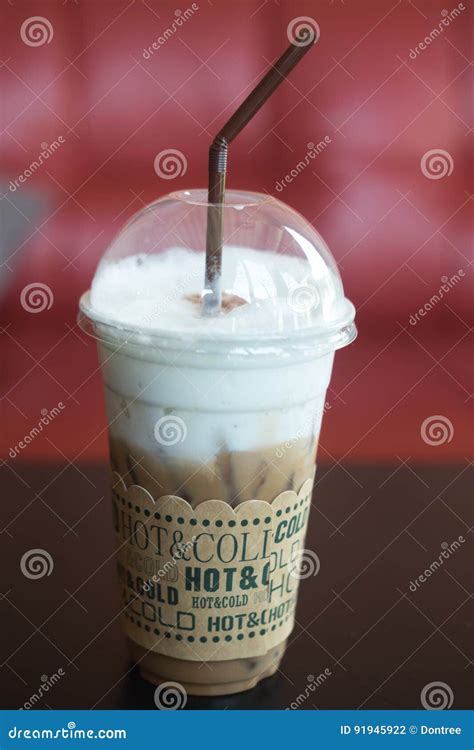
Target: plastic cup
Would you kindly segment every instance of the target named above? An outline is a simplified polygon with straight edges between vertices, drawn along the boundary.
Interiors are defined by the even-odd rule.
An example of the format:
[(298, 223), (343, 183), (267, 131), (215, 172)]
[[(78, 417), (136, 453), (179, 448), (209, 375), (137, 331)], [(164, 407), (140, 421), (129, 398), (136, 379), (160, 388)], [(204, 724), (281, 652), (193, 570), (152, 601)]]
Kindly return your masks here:
[(152, 682), (177, 681), (191, 694), (220, 695), (249, 689), (278, 669), (293, 625), (301, 565), (317, 563), (316, 553), (304, 547), (318, 439), (335, 350), (355, 339), (354, 308), (344, 296), (336, 266), (324, 242), (303, 217), (271, 197), (248, 193), (230, 193), (224, 210), (224, 298), (228, 311), (203, 320), (198, 299), (202, 281), (207, 203), (204, 191), (189, 191), (165, 197), (138, 214), (121, 232), (99, 265), (91, 290), (81, 298), (80, 325), (97, 338), (108, 416), (113, 501), (125, 630), (133, 656), (145, 678)]

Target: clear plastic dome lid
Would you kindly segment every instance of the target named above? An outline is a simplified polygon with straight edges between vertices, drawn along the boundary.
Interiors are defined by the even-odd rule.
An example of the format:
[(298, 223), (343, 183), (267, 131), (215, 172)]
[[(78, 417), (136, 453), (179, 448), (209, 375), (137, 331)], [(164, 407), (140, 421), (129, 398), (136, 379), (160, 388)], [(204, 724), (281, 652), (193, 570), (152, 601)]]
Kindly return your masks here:
[(272, 196), (256, 193), (228, 191), (223, 212), (222, 311), (210, 317), (202, 314), (202, 295), (204, 284), (207, 216), (207, 191), (190, 190), (170, 194), (152, 203), (132, 217), (111, 244), (98, 265), (90, 290), (81, 299), (79, 322), (85, 330), (102, 339), (152, 345), (176, 338), (232, 346), (254, 346), (259, 342), (294, 341), (325, 352), (339, 348), (355, 339), (354, 306), (345, 296), (340, 276), (333, 257), (321, 236), (300, 214)]

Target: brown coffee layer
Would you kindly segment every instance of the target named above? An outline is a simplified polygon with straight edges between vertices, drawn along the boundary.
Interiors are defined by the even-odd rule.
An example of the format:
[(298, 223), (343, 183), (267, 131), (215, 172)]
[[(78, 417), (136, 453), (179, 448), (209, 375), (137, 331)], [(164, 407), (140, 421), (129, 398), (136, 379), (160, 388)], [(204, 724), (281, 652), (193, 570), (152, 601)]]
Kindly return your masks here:
[(255, 499), (271, 502), (280, 493), (287, 490), (298, 492), (305, 481), (313, 475), (316, 450), (316, 437), (299, 438), (282, 445), (272, 446), (255, 451), (221, 452), (204, 464), (162, 455), (159, 445), (154, 453), (146, 452), (130, 443), (111, 436), (110, 447), (112, 468), (119, 473), (126, 485), (138, 484), (148, 490), (155, 499), (165, 494), (175, 494), (185, 499), (194, 507), (205, 500), (218, 499), (235, 506), (246, 500)]
[(241, 692), (252, 688), (261, 680), (275, 673), (278, 668), (286, 648), (286, 640), (274, 647), (265, 656), (236, 659), (218, 662), (192, 662), (168, 657), (153, 651), (148, 652), (141, 646), (130, 639), (129, 643), (132, 656), (139, 665), (143, 677), (156, 685), (169, 680), (178, 681), (190, 695), (223, 695)]
[[(110, 436), (111, 467), (118, 472), (127, 486), (137, 484), (148, 490), (155, 499), (166, 494), (176, 494), (188, 501), (194, 507), (205, 500), (220, 499), (234, 506), (246, 500), (256, 499), (272, 502), (282, 491), (291, 490), (298, 492), (306, 480), (313, 475), (317, 443), (316, 437), (299, 438), (282, 445), (275, 445), (253, 452), (222, 452), (205, 464), (163, 456), (158, 445), (155, 452), (146, 453), (129, 442)], [(148, 652), (133, 641), (132, 654), (139, 663), (144, 677), (155, 684), (167, 679), (178, 680), (190, 694), (207, 695), (227, 694), (250, 689), (261, 679), (275, 672), (284, 653), (286, 641), (272, 648), (264, 656), (246, 657), (244, 646), (241, 658), (224, 661), (197, 662), (171, 658), (154, 651)]]

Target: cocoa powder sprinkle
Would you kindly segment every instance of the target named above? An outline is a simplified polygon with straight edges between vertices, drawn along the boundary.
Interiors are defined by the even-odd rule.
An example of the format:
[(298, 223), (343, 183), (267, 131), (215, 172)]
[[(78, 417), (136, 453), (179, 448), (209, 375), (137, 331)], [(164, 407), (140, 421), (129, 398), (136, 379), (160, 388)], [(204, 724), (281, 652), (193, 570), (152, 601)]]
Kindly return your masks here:
[[(237, 295), (224, 292), (222, 295), (221, 311), (226, 313), (231, 311), (236, 308), (241, 306), (247, 304), (246, 300)], [(202, 300), (201, 295), (197, 293), (184, 295), (184, 298), (200, 308)]]

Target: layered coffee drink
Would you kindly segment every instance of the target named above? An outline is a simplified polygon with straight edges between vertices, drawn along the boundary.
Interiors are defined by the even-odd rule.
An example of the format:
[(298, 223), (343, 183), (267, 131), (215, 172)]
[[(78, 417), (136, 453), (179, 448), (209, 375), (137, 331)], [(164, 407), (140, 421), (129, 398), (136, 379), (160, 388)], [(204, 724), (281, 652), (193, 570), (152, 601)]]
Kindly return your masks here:
[[(105, 389), (112, 474), (112, 490), (125, 630), (132, 654), (144, 677), (152, 682), (177, 681), (191, 694), (219, 695), (247, 690), (278, 669), (294, 623), (299, 577), (295, 561), (304, 551), (317, 445), (335, 349), (355, 336), (355, 330), (340, 327), (354, 312), (343, 306), (342, 286), (328, 251), (304, 245), (304, 233), (315, 232), (277, 201), (270, 201), (273, 220), (253, 222), (241, 214), (251, 194), (238, 194), (241, 202), (232, 206), (231, 220), (242, 224), (242, 236), (273, 245), (276, 251), (226, 245), (223, 275), (223, 308), (218, 315), (206, 318), (199, 309), (204, 254), (165, 244), (150, 228), (158, 202), (152, 212), (144, 212), (119, 235), (111, 260), (103, 260), (81, 309), (94, 326)], [(187, 212), (179, 231), (186, 238), (186, 218), (191, 236), (200, 225), (207, 205), (190, 191), (184, 200)], [(286, 253), (289, 236), (303, 245), (306, 256)], [(178, 198), (162, 199), (167, 219)], [(265, 196), (251, 196), (257, 206), (268, 202)], [(136, 252), (149, 243), (151, 252)]]
[[(211, 499), (221, 500), (233, 508), (253, 499), (270, 503), (283, 492), (298, 493), (305, 481), (313, 477), (325, 389), (314, 399), (313, 386), (330, 375), (331, 359), (327, 359), (325, 372), (306, 363), (303, 374), (298, 364), (286, 365), (281, 371), (273, 367), (250, 371), (237, 365), (223, 372), (220, 356), (208, 361), (208, 369), (193, 368), (193, 355), (186, 355), (186, 367), (163, 368), (163, 362), (137, 360), (122, 350), (116, 351), (101, 344), (101, 355), (106, 397), (111, 464), (115, 477), (119, 476), (127, 488), (134, 486), (144, 488), (159, 507), (161, 497), (169, 495), (181, 498), (194, 508)], [(244, 643), (239, 658), (190, 660), (178, 659), (148, 648), (131, 637), (129, 632), (132, 653), (145, 677), (155, 683), (168, 679), (178, 680), (191, 694), (220, 695), (248, 689), (277, 670), (285, 649), (286, 638), (262, 655), (247, 656)], [(225, 396), (221, 390), (210, 396), (209, 386), (214, 377), (220, 382), (232, 378), (233, 386)], [(126, 569), (126, 544), (120, 548), (119, 558)], [(141, 577), (145, 583), (153, 578), (151, 569)], [(135, 586), (131, 596), (143, 596)], [(263, 386), (256, 390), (259, 378)]]
[[(111, 465), (126, 487), (137, 486), (146, 489), (157, 505), (161, 496), (179, 496), (193, 508), (210, 499), (223, 501), (234, 508), (248, 500), (260, 500), (270, 503), (283, 492), (290, 491), (297, 493), (314, 472), (316, 450), (326, 387), (332, 365), (332, 354), (321, 360), (305, 362), (294, 359), (277, 365), (274, 358), (263, 355), (248, 367), (248, 358), (221, 354), (217, 341), (217, 351), (204, 356), (190, 351), (150, 351), (144, 347), (133, 351), (128, 347), (100, 346), (108, 418)], [(178, 679), (191, 692), (197, 694), (224, 694), (249, 688), (277, 669), (284, 650), (285, 641), (269, 648), (268, 653), (246, 657), (244, 642), (239, 659), (180, 660), (147, 648), (131, 639), (133, 654), (149, 680)], [(153, 264), (145, 262), (127, 271), (125, 278), (133, 272), (148, 278), (159, 275)], [(173, 300), (174, 309), (181, 307), (193, 314), (196, 304), (181, 292), (180, 298)], [(180, 260), (191, 278), (190, 260), (184, 253)], [(252, 258), (253, 252), (239, 250), (239, 257)], [(120, 553), (121, 561), (126, 555), (126, 543)], [(141, 595), (134, 587), (133, 595)]]

